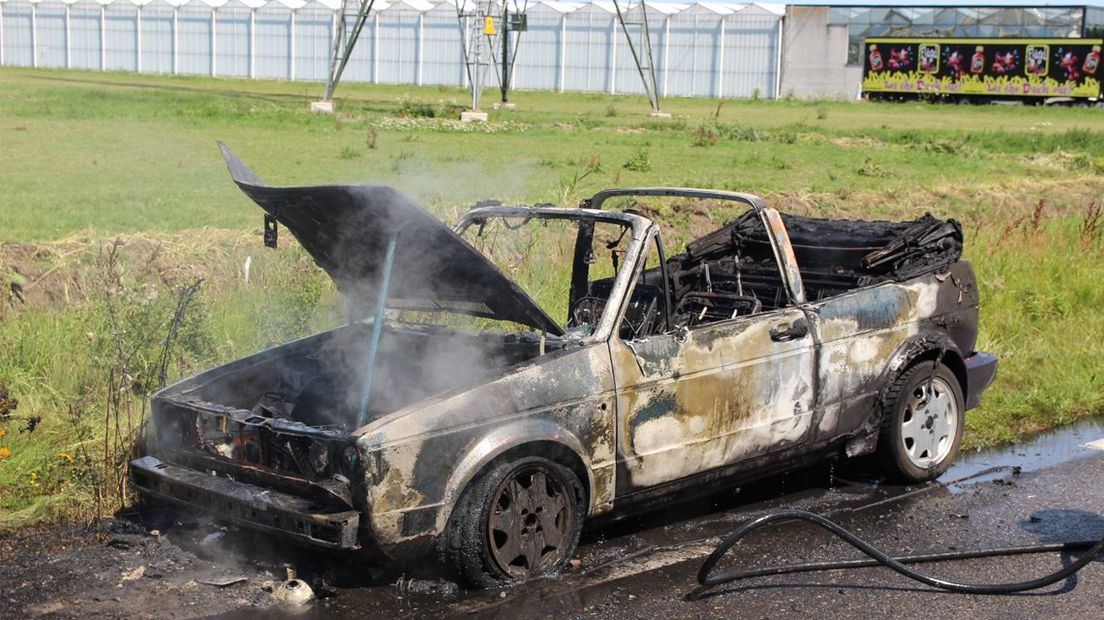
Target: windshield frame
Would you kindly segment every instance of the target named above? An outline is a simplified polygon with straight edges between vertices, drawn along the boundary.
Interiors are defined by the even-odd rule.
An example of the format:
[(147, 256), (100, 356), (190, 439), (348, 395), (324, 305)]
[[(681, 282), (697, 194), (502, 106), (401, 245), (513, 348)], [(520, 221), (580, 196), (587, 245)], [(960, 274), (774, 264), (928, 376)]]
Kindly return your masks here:
[[(612, 223), (628, 227), (631, 236), (601, 317), (591, 334), (580, 340), (584, 341), (604, 341), (609, 338), (620, 316), (627, 291), (630, 287), (652, 221), (637, 214), (589, 209), (575, 209), (554, 207), (500, 206), (475, 207), (463, 215), (452, 230), (461, 237), (467, 229), (487, 219), (498, 218), (558, 219)], [(547, 311), (542, 305), (541, 310)]]

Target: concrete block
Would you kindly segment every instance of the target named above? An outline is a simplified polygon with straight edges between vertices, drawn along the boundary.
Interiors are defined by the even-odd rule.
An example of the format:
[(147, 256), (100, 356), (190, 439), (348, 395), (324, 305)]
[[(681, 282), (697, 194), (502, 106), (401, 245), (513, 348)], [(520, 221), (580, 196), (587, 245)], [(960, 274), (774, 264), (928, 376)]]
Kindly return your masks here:
[(488, 115), (486, 112), (469, 110), (462, 112), (460, 120), (463, 122), (486, 122), (488, 119)]

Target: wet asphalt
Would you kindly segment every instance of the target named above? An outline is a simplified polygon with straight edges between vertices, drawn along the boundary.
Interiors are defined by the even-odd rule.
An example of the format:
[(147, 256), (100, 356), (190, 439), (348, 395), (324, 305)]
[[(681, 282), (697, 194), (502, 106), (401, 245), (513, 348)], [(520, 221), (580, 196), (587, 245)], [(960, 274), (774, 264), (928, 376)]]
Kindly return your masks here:
[[(1077, 425), (1010, 449), (963, 456), (941, 483), (916, 487), (885, 487), (865, 481), (862, 470), (836, 471), (828, 464), (587, 533), (568, 574), (501, 591), (480, 593), (442, 592), (438, 581), (414, 579), (394, 585), (337, 590), (334, 597), (318, 602), (306, 615), (319, 617), (452, 616), (507, 618), (583, 617), (620, 618), (731, 618), (882, 617), (915, 618), (950, 617), (999, 618), (1104, 617), (1104, 556), (1074, 576), (1041, 590), (1017, 595), (964, 595), (934, 590), (881, 567), (758, 578), (719, 586), (697, 600), (687, 600), (702, 561), (723, 536), (751, 518), (782, 507), (800, 508), (826, 515), (892, 555), (978, 549), (1102, 538), (1104, 534), (1104, 452), (1085, 445), (1104, 436), (1104, 423), (1098, 420)], [(823, 530), (801, 523), (788, 523), (754, 534), (734, 548), (721, 567), (756, 566), (855, 558), (859, 553)], [(1079, 553), (1053, 553), (920, 565), (919, 570), (949, 579), (974, 583), (1000, 583), (1033, 579), (1077, 560)]]
[[(830, 462), (586, 532), (570, 568), (564, 574), (497, 591), (466, 592), (423, 566), (387, 570), (277, 542), (268, 537), (181, 517), (134, 516), (100, 524), (95, 531), (48, 530), (1, 542), (6, 555), (0, 565), (0, 618), (55, 617), (389, 618), (461, 617), (490, 618), (920, 618), (1104, 618), (1104, 558), (1096, 559), (1077, 575), (1037, 591), (1009, 596), (955, 594), (934, 590), (880, 567), (755, 578), (716, 587), (697, 600), (689, 600), (700, 564), (723, 537), (752, 518), (780, 508), (799, 508), (827, 516), (891, 555), (967, 550), (1104, 538), (1104, 440), (1104, 418), (1096, 418), (1007, 449), (963, 456), (939, 483), (908, 487), (879, 485), (861, 466), (843, 469)], [(721, 563), (721, 569), (857, 558), (859, 553), (825, 531), (793, 521), (755, 533), (737, 545)], [(944, 578), (976, 583), (1000, 583), (1033, 579), (1077, 560), (1079, 553), (1047, 554), (919, 565), (918, 569)], [(309, 605), (293, 609), (276, 603), (261, 588), (263, 581), (282, 579), (290, 567), (320, 595)], [(240, 578), (226, 588), (211, 584)]]

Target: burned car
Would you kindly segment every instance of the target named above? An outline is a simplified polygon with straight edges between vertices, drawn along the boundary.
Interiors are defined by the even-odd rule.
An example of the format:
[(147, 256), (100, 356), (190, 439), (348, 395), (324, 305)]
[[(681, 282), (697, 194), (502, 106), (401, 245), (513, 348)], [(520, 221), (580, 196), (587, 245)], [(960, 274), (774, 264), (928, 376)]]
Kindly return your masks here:
[[(781, 215), (754, 195), (709, 190), (656, 188), (603, 190), (577, 208), (488, 206), (472, 208), (452, 230), (391, 188), (375, 186), (270, 187), (223, 146), (231, 176), (264, 211), (267, 243), (275, 245), (278, 225), (288, 229), (343, 292), (349, 307), (348, 324), (247, 357), (168, 386), (153, 398), (148, 455), (131, 462), (131, 479), (143, 493), (319, 547), (369, 551), (400, 562), (438, 553), (467, 585), (488, 586), (555, 571), (570, 560), (585, 520), (630, 512), (836, 456), (872, 455), (890, 478), (908, 483), (933, 479), (945, 471), (959, 450), (965, 415), (995, 376), (996, 358), (973, 350), (978, 328), (978, 292), (971, 266), (961, 258), (963, 238), (958, 223), (929, 216), (903, 223), (847, 221)], [(720, 200), (746, 208), (744, 215), (668, 257), (658, 224), (640, 213), (602, 208), (630, 197)]]

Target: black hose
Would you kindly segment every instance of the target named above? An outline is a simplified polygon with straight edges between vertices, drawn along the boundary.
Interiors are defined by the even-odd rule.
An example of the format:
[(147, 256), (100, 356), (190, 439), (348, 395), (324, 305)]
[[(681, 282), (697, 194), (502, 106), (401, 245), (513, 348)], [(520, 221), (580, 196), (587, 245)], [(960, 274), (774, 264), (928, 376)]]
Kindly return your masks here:
[[(818, 514), (796, 509), (783, 509), (759, 517), (743, 525), (723, 540), (719, 546), (706, 558), (698, 574), (698, 581), (701, 586), (690, 595), (691, 599), (699, 598), (707, 590), (718, 585), (752, 577), (770, 575), (883, 565), (907, 577), (933, 587), (954, 592), (977, 594), (1006, 594), (1042, 588), (1065, 579), (1091, 562), (1104, 548), (1104, 540), (983, 550), (926, 554), (895, 558), (887, 555), (839, 525)], [(731, 570), (711, 575), (715, 567), (725, 553), (753, 530), (783, 520), (805, 520), (826, 529), (872, 558), (868, 560), (852, 560), (779, 566), (748, 570)], [(1051, 574), (1025, 582), (996, 584), (972, 584), (956, 582), (931, 576), (908, 568), (905, 564), (1013, 555), (1054, 551), (1072, 551), (1088, 549), (1087, 553), (1075, 562)]]

